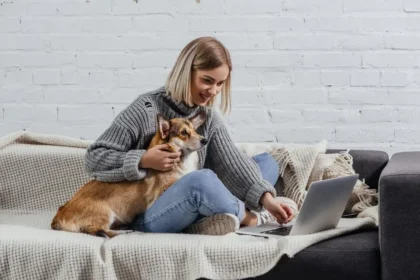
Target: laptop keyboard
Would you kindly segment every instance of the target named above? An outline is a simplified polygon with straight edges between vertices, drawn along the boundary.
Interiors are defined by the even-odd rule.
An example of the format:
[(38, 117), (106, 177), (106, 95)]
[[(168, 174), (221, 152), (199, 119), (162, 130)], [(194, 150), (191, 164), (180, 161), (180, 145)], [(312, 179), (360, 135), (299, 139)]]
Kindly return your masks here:
[(271, 230), (260, 232), (266, 234), (280, 235), (284, 236), (289, 235), (290, 231), (291, 233), (292, 226), (288, 226), (284, 227), (281, 227)]

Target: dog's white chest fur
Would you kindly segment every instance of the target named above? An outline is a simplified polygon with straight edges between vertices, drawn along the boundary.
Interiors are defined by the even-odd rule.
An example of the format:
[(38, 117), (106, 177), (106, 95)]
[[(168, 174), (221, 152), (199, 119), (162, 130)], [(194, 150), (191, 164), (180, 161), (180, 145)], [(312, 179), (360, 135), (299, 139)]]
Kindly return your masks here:
[(180, 176), (186, 175), (187, 174), (198, 169), (198, 165), (199, 161), (198, 154), (197, 152), (192, 152), (188, 157), (184, 159), (183, 164), (183, 168), (180, 168)]

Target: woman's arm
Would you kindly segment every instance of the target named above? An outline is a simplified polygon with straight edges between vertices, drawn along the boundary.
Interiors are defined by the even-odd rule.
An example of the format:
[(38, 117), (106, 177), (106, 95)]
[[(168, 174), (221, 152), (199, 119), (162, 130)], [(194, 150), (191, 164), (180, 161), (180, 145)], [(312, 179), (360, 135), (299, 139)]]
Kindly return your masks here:
[(276, 193), (275, 189), (268, 181), (264, 180), (258, 166), (253, 160), (238, 149), (232, 140), (223, 122), (215, 115), (214, 125), (215, 129), (211, 134), (207, 152), (207, 158), (209, 165), (232, 193), (240, 199), (244, 201), (247, 207), (254, 210), (259, 210), (261, 206), (261, 199), (264, 193), (269, 192), (275, 197)]
[(147, 170), (139, 168), (140, 161), (146, 150), (135, 150), (134, 147), (138, 141), (138, 137), (142, 136), (138, 133), (137, 135), (116, 120), (110, 126), (88, 149), (85, 158), (85, 168), (96, 180), (110, 182), (126, 180), (139, 180), (144, 178)]

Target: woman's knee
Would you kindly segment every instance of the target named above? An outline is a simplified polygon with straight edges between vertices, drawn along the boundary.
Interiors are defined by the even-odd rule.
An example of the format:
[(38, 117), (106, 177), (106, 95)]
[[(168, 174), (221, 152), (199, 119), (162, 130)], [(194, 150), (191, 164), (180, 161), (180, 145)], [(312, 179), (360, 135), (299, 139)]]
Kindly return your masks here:
[(181, 177), (178, 181), (174, 183), (171, 187), (175, 189), (179, 192), (192, 195), (193, 194), (208, 192), (219, 189), (218, 186), (222, 184), (216, 174), (212, 170), (208, 169), (202, 169), (195, 171), (191, 172)]
[(213, 171), (209, 169), (203, 169), (191, 172), (180, 179), (181, 180), (185, 179), (184, 183), (180, 183), (187, 187), (189, 193), (193, 195), (199, 194), (203, 194), (212, 195), (219, 193), (223, 193), (222, 190), (227, 188), (224, 185)]
[(264, 153), (257, 155), (254, 158), (255, 163), (256, 162), (260, 169), (264, 179), (265, 179), (269, 181), (274, 185), (276, 182), (279, 176), (279, 167), (278, 163), (271, 154), (267, 153)]
[(202, 169), (200, 170), (194, 171), (184, 176), (188, 176), (185, 178), (188, 179), (192, 184), (194, 186), (198, 188), (201, 188), (214, 184), (215, 181), (220, 180), (217, 176), (212, 170), (208, 169)]
[(203, 178), (208, 179), (217, 178), (217, 175), (210, 169), (205, 168), (203, 169), (197, 170), (190, 173), (184, 176), (191, 176), (194, 178), (198, 179)]

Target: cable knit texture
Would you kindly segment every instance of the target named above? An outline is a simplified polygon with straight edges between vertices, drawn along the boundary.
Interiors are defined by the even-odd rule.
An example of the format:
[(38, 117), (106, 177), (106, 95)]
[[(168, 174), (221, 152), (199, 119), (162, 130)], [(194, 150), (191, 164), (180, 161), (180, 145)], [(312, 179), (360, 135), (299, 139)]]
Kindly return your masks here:
[(259, 201), (263, 193), (270, 192), (276, 196), (276, 190), (268, 181), (264, 180), (258, 167), (251, 158), (239, 151), (233, 142), (220, 116), (215, 110), (199, 106), (189, 107), (185, 104), (175, 100), (165, 92), (164, 88), (162, 87), (154, 91), (141, 95), (115, 118), (113, 122), (107, 130), (88, 148), (86, 156), (86, 169), (96, 180), (111, 182), (126, 180), (140, 180), (146, 176), (147, 170), (139, 168), (139, 163), (157, 129), (157, 114), (160, 113), (169, 119), (178, 117), (183, 118), (190, 118), (194, 116), (200, 111), (205, 110), (207, 114), (207, 118), (204, 124), (198, 129), (198, 133), (209, 139), (208, 145), (199, 151), (199, 165), (197, 169), (208, 168), (214, 171), (220, 179), (233, 194), (245, 202), (246, 206), (251, 209), (257, 210), (262, 209)]

